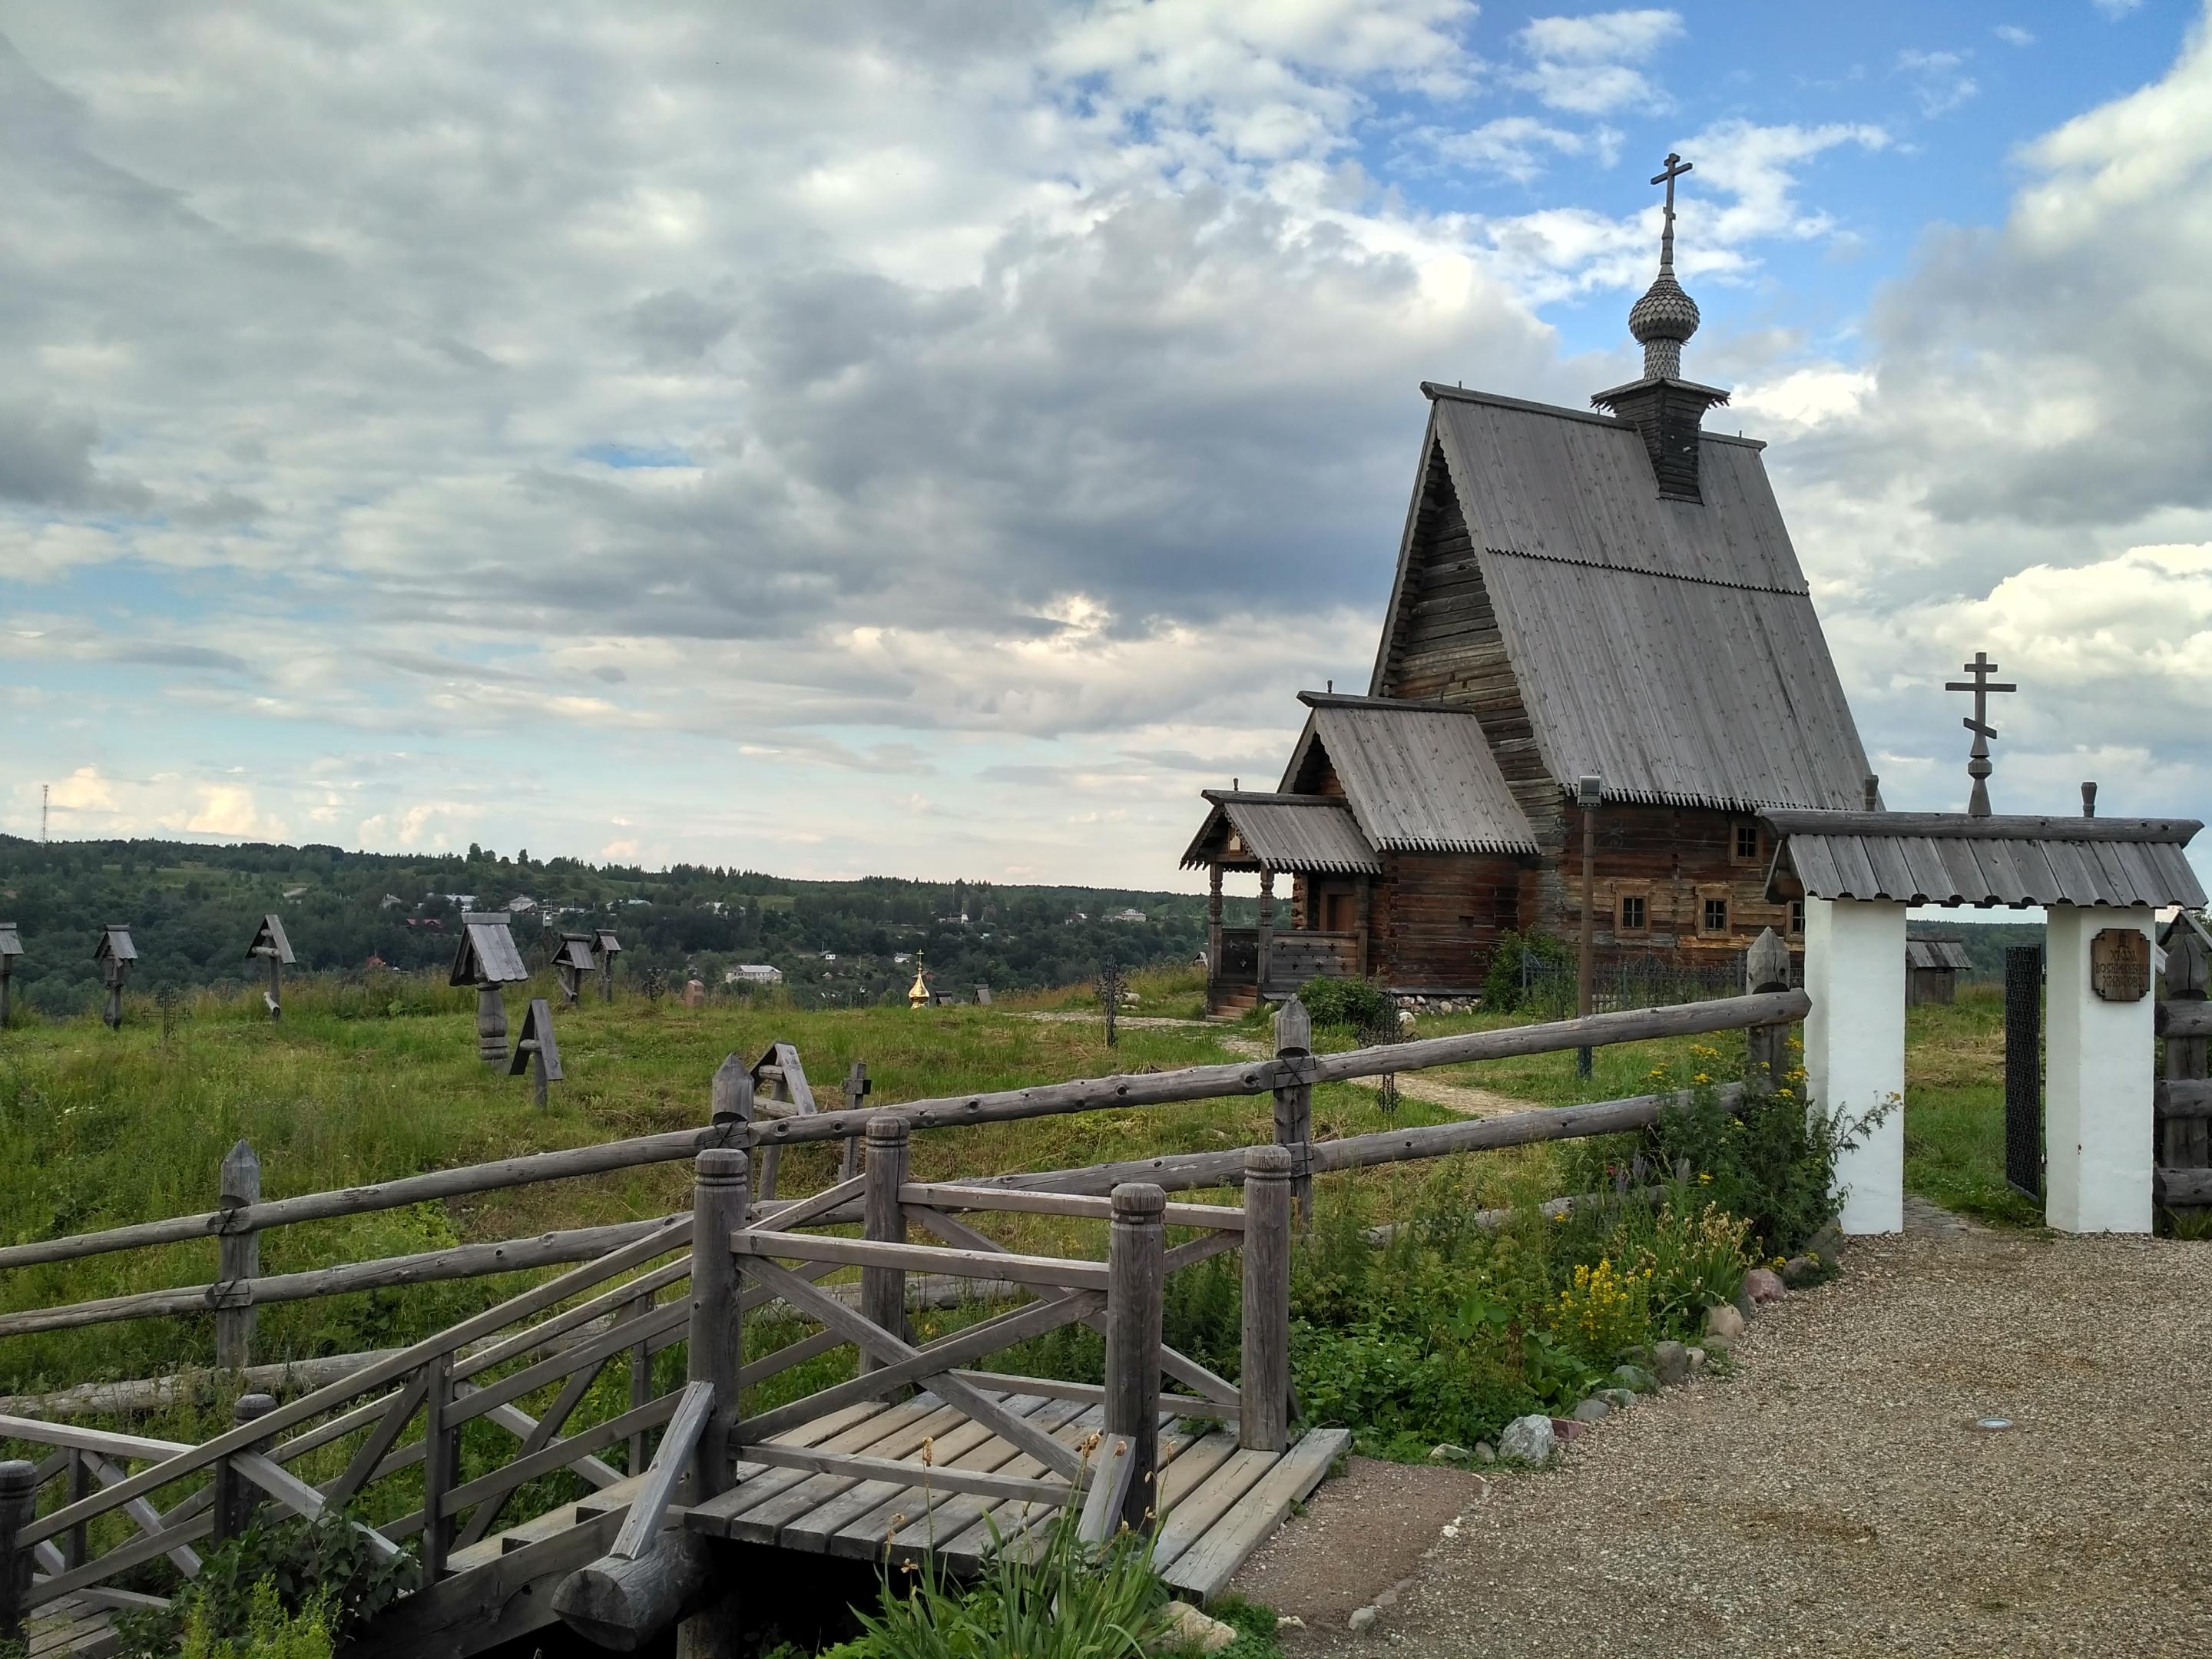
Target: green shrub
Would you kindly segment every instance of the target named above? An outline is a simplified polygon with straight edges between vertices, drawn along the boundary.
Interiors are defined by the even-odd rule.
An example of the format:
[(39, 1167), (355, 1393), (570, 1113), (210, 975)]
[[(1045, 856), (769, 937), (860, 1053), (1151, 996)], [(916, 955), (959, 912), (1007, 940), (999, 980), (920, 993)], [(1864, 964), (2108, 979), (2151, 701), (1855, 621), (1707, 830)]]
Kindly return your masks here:
[(1399, 1021), (1395, 1000), (1374, 979), (1316, 978), (1299, 988), (1297, 995), (1315, 1026), (1342, 1026), (1354, 1032), (1388, 1030), (1395, 1034)]
[(862, 1635), (828, 1650), (822, 1659), (1138, 1659), (1178, 1650), (1167, 1639), (1167, 1589), (1152, 1566), (1151, 1535), (1122, 1531), (1101, 1548), (1085, 1544), (1079, 1536), (1076, 1509), (1061, 1509), (1035, 1553), (1003, 1545), (996, 1532), (981, 1575), (963, 1590), (951, 1581), (933, 1555), (883, 1575), (874, 1612), (856, 1609)]
[(1500, 934), (1495, 945), (1485, 979), (1481, 1006), (1486, 1012), (1514, 1012), (1523, 1002), (1524, 958), (1532, 958), (1529, 973), (1547, 986), (1557, 974), (1574, 964), (1575, 956), (1564, 943), (1547, 935), (1507, 930)]
[[(416, 1586), (421, 1573), (413, 1557), (373, 1554), (361, 1530), (348, 1516), (329, 1512), (314, 1522), (291, 1520), (251, 1525), (240, 1535), (204, 1554), (201, 1573), (186, 1583), (168, 1608), (117, 1613), (118, 1659), (167, 1659), (181, 1652), (199, 1659), (314, 1659), (361, 1629), (370, 1618)], [(319, 1629), (322, 1647), (310, 1645)], [(292, 1644), (256, 1646), (255, 1642)]]
[(1760, 1093), (1747, 1089), (1733, 1113), (1710, 1086), (1685, 1091), (1646, 1134), (1646, 1146), (1661, 1169), (1686, 1168), (1711, 1202), (1748, 1222), (1754, 1254), (1763, 1258), (1794, 1255), (1840, 1209), (1839, 1197), (1833, 1190), (1837, 1156), (1887, 1114), (1882, 1109), (1850, 1123), (1813, 1108), (1791, 1087)]

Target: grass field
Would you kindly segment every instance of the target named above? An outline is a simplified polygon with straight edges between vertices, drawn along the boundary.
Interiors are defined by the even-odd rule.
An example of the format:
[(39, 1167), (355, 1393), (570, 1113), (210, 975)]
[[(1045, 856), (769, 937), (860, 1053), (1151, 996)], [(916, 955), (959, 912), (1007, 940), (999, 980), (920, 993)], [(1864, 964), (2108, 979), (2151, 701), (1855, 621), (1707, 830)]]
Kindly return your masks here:
[[(568, 1077), (542, 1114), (530, 1106), (526, 1085), (476, 1061), (472, 994), (410, 978), (379, 986), (305, 980), (289, 988), (283, 1023), (267, 1023), (256, 999), (204, 996), (169, 1012), (135, 1000), (119, 1033), (86, 1020), (21, 1024), (0, 1036), (0, 1241), (23, 1241), (213, 1207), (222, 1154), (241, 1135), (260, 1153), (267, 1197), (331, 1188), (476, 1161), (703, 1123), (713, 1070), (731, 1052), (751, 1058), (779, 1038), (797, 1045), (825, 1109), (855, 1058), (869, 1065), (877, 1103), (1233, 1059), (1224, 1037), (1266, 1042), (1266, 1027), (1125, 1026), (1110, 1050), (1097, 1022), (1030, 1019), (1021, 1007), (807, 1012), (738, 1004), (696, 1009), (636, 999), (562, 1013), (558, 1026)], [(2001, 1180), (2000, 1005), (1969, 993), (1954, 1007), (1913, 1011), (1907, 1117), (1911, 1182), (1939, 1200), (1999, 1220), (2035, 1219)], [(673, 1212), (687, 1203), (687, 1166), (675, 1164), (282, 1230), (264, 1236), (264, 1272), (276, 1273)], [(1061, 1116), (917, 1135), (913, 1165), (921, 1179), (1054, 1168), (1267, 1139), (1270, 1103), (1261, 1097)], [(1742, 1038), (1734, 1033), (1598, 1050), (1589, 1079), (1565, 1053), (1445, 1069), (1436, 1075), (1546, 1104), (1622, 1097), (1705, 1074), (1722, 1081), (1741, 1074)], [(514, 1288), (510, 1279), (418, 1286), (264, 1309), (255, 1355), (264, 1361), (386, 1346), (421, 1335)], [(27, 1392), (93, 1378), (152, 1375), (213, 1358), (212, 1317), (198, 1315), (19, 1338), (0, 1343), (0, 1392)], [(1551, 1196), (1559, 1176), (1552, 1148), (1460, 1159), (1461, 1171), (1403, 1164), (1328, 1181), (1326, 1198), (1387, 1220), (1412, 1212), (1434, 1178), (1468, 1179), (1486, 1204)], [(15, 1271), (0, 1283), (0, 1309), (37, 1307), (212, 1279), (212, 1241)], [(1323, 1138), (1444, 1120), (1449, 1113), (1409, 1098), (1386, 1121), (1371, 1090), (1331, 1085), (1316, 1091), (1316, 1127)], [(1024, 1248), (1098, 1252), (1079, 1223), (1009, 1217), (1006, 1236)], [(782, 1190), (803, 1194), (832, 1179), (834, 1147), (788, 1151)], [(1200, 988), (1188, 973), (1138, 978), (1144, 1012), (1181, 1011)], [(1510, 1024), (1504, 1018), (1470, 1016), (1422, 1021), (1420, 1036)], [(519, 1021), (525, 990), (513, 988), (509, 1018)]]

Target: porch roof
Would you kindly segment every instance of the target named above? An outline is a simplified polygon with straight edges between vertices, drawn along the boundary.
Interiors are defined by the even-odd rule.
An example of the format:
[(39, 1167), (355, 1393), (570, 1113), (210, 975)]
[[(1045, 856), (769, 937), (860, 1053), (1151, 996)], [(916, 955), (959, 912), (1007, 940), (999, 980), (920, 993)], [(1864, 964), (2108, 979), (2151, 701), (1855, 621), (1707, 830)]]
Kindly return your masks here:
[(1382, 865), (1342, 799), (1330, 796), (1208, 790), (1201, 793), (1211, 805), (1207, 817), (1181, 860), (1183, 868), (1218, 865), (1224, 868), (1310, 873), (1380, 874)]

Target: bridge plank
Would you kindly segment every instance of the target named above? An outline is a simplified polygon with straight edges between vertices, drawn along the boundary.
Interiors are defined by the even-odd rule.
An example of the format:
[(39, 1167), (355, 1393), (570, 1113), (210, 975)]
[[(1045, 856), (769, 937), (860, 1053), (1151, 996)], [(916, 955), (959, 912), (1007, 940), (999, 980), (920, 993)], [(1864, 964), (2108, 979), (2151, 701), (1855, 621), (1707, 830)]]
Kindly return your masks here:
[(1218, 1595), (1246, 1559), (1288, 1518), (1291, 1505), (1312, 1492), (1351, 1438), (1346, 1429), (1313, 1430), (1285, 1453), (1224, 1518), (1163, 1571), (1169, 1583), (1206, 1599)]

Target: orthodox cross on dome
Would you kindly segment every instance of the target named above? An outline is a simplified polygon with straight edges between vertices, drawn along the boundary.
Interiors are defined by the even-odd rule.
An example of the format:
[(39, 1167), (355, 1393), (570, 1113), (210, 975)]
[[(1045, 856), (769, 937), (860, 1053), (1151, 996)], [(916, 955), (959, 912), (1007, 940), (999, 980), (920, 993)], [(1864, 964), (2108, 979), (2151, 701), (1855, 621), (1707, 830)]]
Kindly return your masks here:
[(1666, 159), (1662, 173), (1650, 180), (1653, 185), (1664, 185), (1666, 188), (1662, 245), (1661, 270), (1668, 273), (1672, 272), (1675, 215), (1674, 198), (1674, 179), (1692, 170), (1694, 164), (1683, 161), (1678, 155), (1670, 153)]
[(1651, 184), (1666, 185), (1660, 268), (1655, 282), (1631, 310), (1629, 330), (1644, 350), (1645, 380), (1680, 379), (1681, 346), (1695, 333), (1700, 320), (1699, 308), (1677, 282), (1673, 270), (1675, 218), (1674, 180), (1692, 168), (1676, 154), (1669, 153), (1662, 173), (1650, 179)]
[(1991, 694), (2017, 692), (2017, 684), (1993, 682), (1990, 678), (2000, 666), (1987, 659), (1985, 652), (1978, 650), (1974, 659), (1962, 665), (1962, 671), (1972, 677), (1970, 680), (1947, 683), (1944, 690), (1973, 693), (1974, 713), (1962, 722), (1965, 728), (1974, 734), (1967, 770), (1973, 780), (1967, 815), (1985, 817), (1991, 815), (1991, 806), (1985, 781), (1994, 769), (1989, 757), (1988, 739), (1998, 735), (1996, 729), (1987, 724), (1987, 696)]

